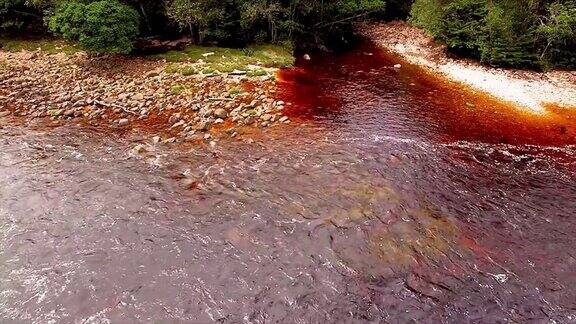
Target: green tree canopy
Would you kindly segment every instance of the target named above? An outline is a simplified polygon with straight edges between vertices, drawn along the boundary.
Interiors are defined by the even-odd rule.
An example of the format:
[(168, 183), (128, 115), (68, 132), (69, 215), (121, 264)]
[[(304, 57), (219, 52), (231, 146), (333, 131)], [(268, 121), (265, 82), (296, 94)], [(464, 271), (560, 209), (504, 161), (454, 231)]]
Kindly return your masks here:
[(496, 66), (533, 67), (538, 66), (544, 68), (554, 66), (576, 67), (576, 3), (572, 0), (556, 0), (552, 1), (538, 0), (416, 0), (412, 8), (410, 21), (415, 25), (423, 28), (445, 43), (450, 51), (478, 58), (483, 62)]
[(67, 1), (59, 3), (49, 21), (49, 26), (50, 30), (61, 35), (66, 39), (70, 41), (76, 41), (83, 48), (90, 52), (100, 53), (104, 52), (109, 53), (129, 53), (133, 48), (133, 41), (139, 32), (139, 15), (134, 9), (115, 0), (101, 0), (88, 3), (73, 1)]

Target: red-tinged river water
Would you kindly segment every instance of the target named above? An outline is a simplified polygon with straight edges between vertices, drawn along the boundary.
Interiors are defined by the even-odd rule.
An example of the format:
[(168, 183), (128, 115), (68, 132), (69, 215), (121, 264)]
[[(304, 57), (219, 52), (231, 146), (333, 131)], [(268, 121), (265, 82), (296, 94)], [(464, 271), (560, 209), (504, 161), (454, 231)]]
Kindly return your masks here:
[(281, 97), (294, 105), (286, 109), (293, 119), (291, 126), (271, 129), (236, 140), (222, 140), (214, 147), (199, 145), (176, 146), (154, 145), (143, 156), (130, 153), (141, 134), (118, 134), (72, 125), (52, 129), (15, 126), (3, 120), (0, 137), (0, 322), (13, 323), (200, 323), (213, 322), (234, 323), (535, 322), (565, 323), (576, 322), (576, 114), (555, 108), (539, 115), (508, 106), (427, 77), (413, 67), (392, 68), (396, 59), (369, 46), (342, 56), (318, 59), (279, 74)]

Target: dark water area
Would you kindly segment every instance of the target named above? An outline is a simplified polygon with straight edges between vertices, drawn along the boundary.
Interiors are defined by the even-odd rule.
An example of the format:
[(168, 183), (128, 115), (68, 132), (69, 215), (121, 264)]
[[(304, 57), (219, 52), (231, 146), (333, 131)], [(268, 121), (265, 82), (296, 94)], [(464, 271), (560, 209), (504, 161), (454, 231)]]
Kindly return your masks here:
[(532, 144), (542, 146), (555, 146), (574, 145), (576, 141), (576, 111), (551, 107), (545, 112), (534, 112), (528, 109), (523, 110), (491, 98), (484, 94), (475, 92), (441, 80), (424, 72), (419, 68), (405, 64), (401, 69), (395, 69), (396, 57), (366, 44), (362, 49), (349, 54), (318, 61), (299, 61), (300, 68), (288, 70), (281, 74), (285, 89), (284, 94), (289, 101), (296, 102), (294, 114), (311, 120), (353, 128), (365, 128), (366, 134), (385, 133), (445, 142), (470, 141), (497, 144)]
[(137, 132), (122, 135), (71, 125), (50, 129), (15, 126), (4, 122), (0, 136), (0, 323), (56, 323), (217, 322), (232, 323), (529, 322), (576, 322), (576, 138), (576, 122), (570, 112), (556, 109), (536, 115), (431, 79), (412, 67), (392, 68), (396, 59), (369, 47), (338, 57), (305, 63), (280, 75), (282, 96), (294, 105), (287, 109), (294, 122), (289, 126), (241, 136), (239, 140), (221, 140), (215, 145), (167, 146), (163, 144), (150, 145), (147, 152), (136, 156), (130, 149), (143, 137)]

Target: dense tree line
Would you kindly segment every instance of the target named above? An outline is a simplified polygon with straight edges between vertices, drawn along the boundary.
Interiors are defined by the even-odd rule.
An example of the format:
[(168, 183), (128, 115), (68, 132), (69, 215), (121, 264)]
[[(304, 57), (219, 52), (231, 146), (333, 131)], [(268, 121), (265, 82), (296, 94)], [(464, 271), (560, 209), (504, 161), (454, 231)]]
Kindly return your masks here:
[(576, 67), (576, 0), (571, 0), (416, 0), (412, 8), (411, 23), (426, 29), (440, 40), (446, 43), (449, 50), (457, 54), (478, 58), (483, 62), (494, 66), (535, 67), (545, 68), (554, 67)]
[(126, 53), (133, 51), (133, 40), (137, 37), (157, 36), (168, 37), (187, 34), (197, 43), (211, 43), (230, 46), (243, 46), (250, 43), (278, 43), (296, 40), (297, 44), (311, 44), (320, 48), (340, 41), (351, 32), (351, 22), (370, 18), (385, 19), (409, 17), (410, 22), (429, 31), (455, 54), (478, 58), (484, 63), (496, 66), (535, 67), (576, 67), (576, 0), (0, 0), (0, 32), (12, 32), (20, 35), (47, 32), (55, 33), (76, 42), (88, 51)]
[(383, 11), (385, 7), (385, 0), (163, 0), (0, 0), (0, 29), (7, 31), (39, 30), (39, 25), (47, 26), (48, 30), (78, 43), (85, 49), (96, 52), (106, 52), (127, 53), (131, 51), (134, 38), (138, 36), (165, 36), (181, 33), (190, 35), (196, 43), (216, 43), (222, 45), (241, 46), (250, 43), (278, 43), (297, 39), (301, 43), (312, 43), (322, 46), (327, 41), (340, 38), (345, 31), (349, 30), (352, 22), (363, 19)]

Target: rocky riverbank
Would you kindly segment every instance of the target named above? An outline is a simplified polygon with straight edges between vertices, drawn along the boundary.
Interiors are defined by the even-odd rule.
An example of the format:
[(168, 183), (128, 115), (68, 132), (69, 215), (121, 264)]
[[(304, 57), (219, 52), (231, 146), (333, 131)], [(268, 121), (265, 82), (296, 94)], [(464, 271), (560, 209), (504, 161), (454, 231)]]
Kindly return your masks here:
[(450, 80), (491, 95), (499, 99), (536, 112), (544, 112), (549, 105), (570, 108), (576, 107), (576, 71), (559, 71), (541, 72), (487, 67), (480, 65), (477, 61), (449, 57), (444, 47), (424, 31), (409, 25), (404, 22), (378, 23), (358, 26), (357, 30), (365, 37), (382, 47), (398, 55), (410, 63), (420, 67), (435, 75), (439, 75)]
[[(19, 116), (25, 120), (42, 119), (55, 124), (71, 121), (84, 122), (95, 126), (125, 129), (146, 127), (155, 130), (151, 136), (156, 141), (169, 142), (210, 139), (215, 132), (235, 137), (242, 127), (266, 128), (291, 123), (283, 113), (286, 103), (275, 99), (276, 85), (274, 76), (276, 69), (253, 65), (252, 70), (223, 73), (217, 71), (195, 72), (202, 69), (203, 61), (174, 63), (146, 58), (122, 57), (89, 57), (81, 52), (69, 55), (63, 53), (49, 54), (38, 51), (0, 52), (0, 118)], [(195, 69), (193, 74), (186, 72)]]

